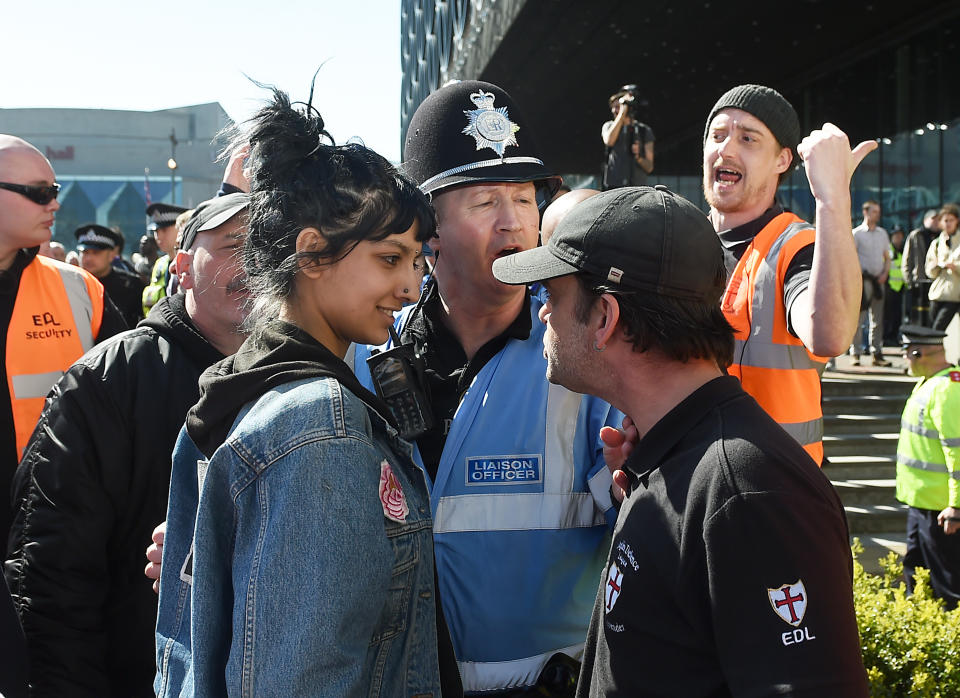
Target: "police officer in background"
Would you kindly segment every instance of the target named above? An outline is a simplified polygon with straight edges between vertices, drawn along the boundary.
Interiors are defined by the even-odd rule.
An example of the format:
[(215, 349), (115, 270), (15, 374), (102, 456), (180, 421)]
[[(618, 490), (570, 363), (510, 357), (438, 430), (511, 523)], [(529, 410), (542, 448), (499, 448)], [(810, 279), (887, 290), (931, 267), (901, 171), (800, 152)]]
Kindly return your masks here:
[(169, 266), (173, 258), (176, 247), (176, 241), (178, 233), (177, 224), (178, 217), (189, 209), (161, 202), (157, 202), (149, 205), (146, 209), (146, 214), (152, 219), (148, 231), (153, 233), (161, 256), (156, 259), (151, 270), (149, 282), (142, 292), (142, 300), (143, 310), (146, 315), (158, 300), (166, 295), (166, 290), (170, 280)]
[(81, 267), (96, 277), (102, 284), (108, 296), (120, 311), (128, 327), (132, 328), (143, 318), (141, 296), (144, 286), (142, 280), (135, 274), (117, 268), (112, 264), (116, 248), (122, 244), (121, 235), (107, 227), (91, 223), (81, 226), (75, 230), (74, 234), (77, 240), (77, 248), (80, 253)]
[[(440, 594), (466, 692), (487, 695), (572, 695), (595, 589), (615, 512), (610, 497), (611, 476), (602, 457), (599, 431), (605, 424), (619, 426), (623, 417), (603, 401), (550, 385), (544, 377), (542, 293), (500, 283), (490, 269), (495, 259), (538, 246), (539, 202), (546, 204), (560, 181), (540, 158), (528, 126), (513, 99), (499, 87), (482, 81), (452, 83), (431, 94), (418, 108), (409, 125), (404, 151), (404, 169), (432, 199), (438, 218), (437, 236), (428, 243), (435, 259), (434, 271), (416, 306), (408, 306), (397, 319), (401, 343), (418, 347), (426, 362), (426, 387), (434, 426), (415, 438), (418, 456), (432, 484), (435, 551)], [(372, 383), (364, 359), (372, 349), (357, 347), (354, 365), (361, 382)]]
[(911, 374), (920, 378), (904, 408), (898, 445), (896, 487), (897, 499), (909, 506), (907, 524), (907, 550), (904, 559), (904, 573), (909, 591), (913, 589), (915, 567), (926, 567), (930, 572), (930, 582), (935, 596), (944, 599), (948, 608), (954, 608), (960, 598), (960, 536), (956, 535), (960, 527), (960, 367), (947, 361), (943, 344), (945, 332), (916, 325), (903, 325), (901, 329), (904, 351)]
[(640, 104), (636, 85), (627, 85), (609, 98), (609, 107), (614, 118), (604, 123), (600, 134), (606, 147), (606, 158), (603, 176), (603, 189), (607, 190), (617, 187), (643, 185), (647, 183), (648, 175), (652, 172), (654, 164), (654, 135), (651, 128), (637, 119), (637, 110)]

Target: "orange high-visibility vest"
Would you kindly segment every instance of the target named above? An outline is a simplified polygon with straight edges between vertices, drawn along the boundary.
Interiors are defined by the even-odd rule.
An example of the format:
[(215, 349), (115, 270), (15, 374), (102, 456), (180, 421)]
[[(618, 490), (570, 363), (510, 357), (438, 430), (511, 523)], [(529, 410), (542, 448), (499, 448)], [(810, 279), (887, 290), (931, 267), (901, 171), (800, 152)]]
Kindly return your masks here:
[(38, 255), (22, 272), (12, 315), (7, 331), (5, 367), (15, 426), (18, 458), (22, 457), (25, 448), (42, 412), (47, 394), (66, 369), (92, 347), (102, 322), (104, 290), (99, 281), (85, 270)]
[(814, 242), (815, 232), (810, 225), (791, 213), (783, 213), (771, 220), (756, 236), (739, 261), (729, 280), (722, 304), (722, 312), (735, 331), (734, 362), (727, 371), (740, 379), (745, 391), (755, 398), (763, 409), (804, 447), (818, 465), (823, 463), (823, 427), (820, 377), (827, 359), (810, 353), (799, 339), (789, 333), (783, 297), (786, 270), (794, 256), (800, 249)]

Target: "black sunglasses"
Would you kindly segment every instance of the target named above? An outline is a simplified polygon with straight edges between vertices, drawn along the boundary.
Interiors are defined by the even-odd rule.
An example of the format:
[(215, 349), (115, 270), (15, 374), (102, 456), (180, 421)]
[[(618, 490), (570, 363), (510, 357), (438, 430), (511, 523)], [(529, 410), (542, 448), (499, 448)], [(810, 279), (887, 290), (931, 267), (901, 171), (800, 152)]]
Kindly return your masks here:
[(910, 346), (903, 346), (903, 352), (906, 356), (914, 358), (920, 358), (923, 356), (923, 352), (919, 349), (915, 348), (910, 348)]
[(61, 186), (57, 183), (42, 186), (38, 185), (24, 185), (4, 182), (0, 182), (0, 189), (4, 189), (18, 193), (40, 205), (46, 205), (57, 198), (61, 188)]

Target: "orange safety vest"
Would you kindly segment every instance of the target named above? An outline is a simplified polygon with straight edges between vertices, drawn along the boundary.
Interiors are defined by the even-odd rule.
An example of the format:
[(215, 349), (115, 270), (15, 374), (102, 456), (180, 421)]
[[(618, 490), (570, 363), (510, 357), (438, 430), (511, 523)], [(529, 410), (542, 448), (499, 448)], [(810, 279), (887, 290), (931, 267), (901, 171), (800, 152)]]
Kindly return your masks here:
[(745, 391), (753, 397), (767, 413), (804, 447), (818, 465), (823, 463), (823, 427), (820, 379), (826, 360), (809, 352), (799, 339), (790, 334), (783, 300), (784, 280), (790, 262), (799, 250), (815, 241), (815, 232), (810, 225), (791, 213), (783, 213), (771, 220), (756, 236), (739, 261), (729, 280), (722, 304), (722, 312), (735, 331), (734, 362), (727, 372), (739, 378)]
[(38, 255), (23, 270), (7, 334), (5, 364), (8, 388), (12, 403), (18, 458), (22, 457), (25, 448), (42, 412), (46, 396), (54, 384), (73, 363), (92, 347), (102, 322), (104, 290), (100, 282), (85, 270)]

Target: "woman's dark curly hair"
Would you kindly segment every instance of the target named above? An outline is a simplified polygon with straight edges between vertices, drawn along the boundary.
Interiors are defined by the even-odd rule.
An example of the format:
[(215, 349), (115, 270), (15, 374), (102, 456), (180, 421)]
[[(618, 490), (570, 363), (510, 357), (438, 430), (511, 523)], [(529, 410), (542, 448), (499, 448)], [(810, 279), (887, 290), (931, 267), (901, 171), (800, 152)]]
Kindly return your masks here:
[[(248, 231), (243, 250), (243, 262), (255, 303), (247, 326), (256, 326), (262, 318), (275, 317), (281, 303), (292, 295), (297, 271), (304, 264), (332, 264), (347, 256), (361, 240), (377, 241), (405, 231), (418, 221), (417, 241), (423, 242), (434, 235), (437, 220), (427, 197), (404, 175), (377, 153), (356, 142), (338, 146), (325, 128), (322, 117), (309, 103), (294, 105), (284, 92), (272, 87), (273, 100), (253, 117), (241, 138), (250, 144), (249, 175), (251, 190)], [(327, 243), (324, 250), (297, 253), (296, 242), (299, 232), (308, 226), (318, 229)]]

